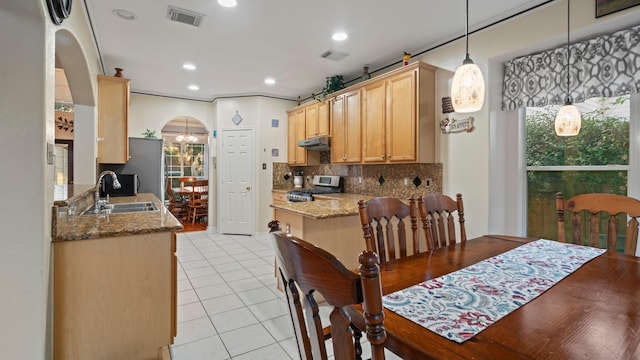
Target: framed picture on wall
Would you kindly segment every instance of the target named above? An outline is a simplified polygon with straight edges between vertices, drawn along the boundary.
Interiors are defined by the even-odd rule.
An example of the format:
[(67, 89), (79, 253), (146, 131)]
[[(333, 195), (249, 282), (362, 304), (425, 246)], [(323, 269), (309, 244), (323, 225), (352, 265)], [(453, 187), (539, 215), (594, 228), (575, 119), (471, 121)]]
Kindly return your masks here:
[(616, 12), (622, 10), (638, 5), (640, 5), (640, 0), (596, 0), (596, 18), (608, 15)]

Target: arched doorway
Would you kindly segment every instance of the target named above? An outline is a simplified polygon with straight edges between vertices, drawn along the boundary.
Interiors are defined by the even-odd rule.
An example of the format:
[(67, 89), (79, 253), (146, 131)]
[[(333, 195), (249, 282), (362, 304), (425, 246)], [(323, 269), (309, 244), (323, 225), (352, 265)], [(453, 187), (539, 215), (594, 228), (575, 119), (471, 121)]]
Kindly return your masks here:
[[(193, 202), (198, 195), (197, 191), (202, 189), (192, 187), (191, 179), (209, 180), (209, 140), (208, 131), (203, 123), (197, 119), (189, 116), (180, 116), (169, 121), (161, 130), (161, 136), (164, 141), (165, 184), (169, 184), (177, 199), (188, 211), (188, 215), (181, 219), (186, 230), (205, 230), (209, 225), (210, 217), (210, 201), (205, 202), (207, 216), (193, 216), (193, 206), (185, 205), (184, 202)], [(207, 199), (211, 198), (210, 193), (207, 193)], [(166, 198), (170, 198), (168, 193)]]
[[(57, 165), (66, 166), (66, 182), (60, 178), (65, 176), (56, 170), (55, 181), (59, 182), (81, 184), (92, 184), (95, 180), (95, 137), (94, 133), (96, 121), (95, 114), (94, 82), (83, 50), (77, 38), (69, 30), (61, 29), (55, 33), (56, 100), (55, 115), (56, 144), (59, 151), (65, 155), (66, 163)], [(74, 151), (74, 149), (82, 149), (82, 151)], [(64, 158), (60, 155), (56, 160)]]

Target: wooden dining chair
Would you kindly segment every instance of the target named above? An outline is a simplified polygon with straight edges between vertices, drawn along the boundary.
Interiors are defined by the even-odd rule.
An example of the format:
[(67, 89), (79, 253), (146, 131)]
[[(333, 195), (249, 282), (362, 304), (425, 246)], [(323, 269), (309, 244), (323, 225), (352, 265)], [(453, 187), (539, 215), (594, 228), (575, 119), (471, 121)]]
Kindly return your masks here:
[(192, 184), (192, 194), (188, 206), (188, 221), (192, 223), (192, 225), (195, 224), (196, 220), (200, 220), (208, 215), (208, 180), (195, 180)]
[[(414, 204), (410, 201), (409, 206), (397, 198), (387, 197), (377, 197), (366, 201), (362, 200), (358, 201), (360, 219), (364, 237), (366, 249), (377, 253), (381, 264), (394, 259), (405, 257), (412, 254), (416, 254), (427, 249), (420, 249), (420, 240), (417, 225), (417, 216)], [(408, 249), (412, 249), (412, 253), (408, 253)]]
[(464, 209), (462, 195), (458, 193), (455, 200), (446, 195), (433, 193), (422, 196), (417, 199), (417, 204), (420, 215), (421, 222), (427, 242), (428, 249), (435, 249), (457, 243), (455, 220), (454, 214), (457, 212), (457, 220), (459, 224), (459, 232), (460, 242), (464, 243), (467, 239), (465, 226)]
[[(370, 251), (363, 251), (359, 257), (359, 275), (350, 271), (330, 253), (303, 240), (279, 231), (271, 233), (279, 274), (283, 282), (300, 356), (303, 360), (318, 359), (327, 360), (328, 356), (325, 341), (332, 341), (333, 359), (360, 359), (362, 352), (359, 336), (355, 335), (351, 319), (344, 308), (349, 306), (361, 304), (366, 327), (366, 337), (370, 344), (373, 360), (385, 359), (384, 346), (386, 335), (383, 320), (382, 293), (376, 254)], [(330, 340), (326, 340), (316, 298), (318, 292), (332, 308), (329, 318), (331, 335)]]
[(188, 210), (188, 203), (186, 199), (182, 200), (178, 200), (175, 194), (171, 185), (171, 179), (167, 177), (166, 190), (169, 201), (167, 205), (167, 209), (181, 222), (186, 218)]
[[(606, 249), (610, 252), (623, 252), (628, 255), (635, 255), (637, 243), (640, 208), (640, 201), (634, 198), (621, 195), (601, 193), (581, 194), (565, 200), (563, 193), (557, 192), (556, 199), (558, 241), (591, 246)], [(565, 212), (570, 214), (570, 226), (565, 223)], [(572, 232), (569, 238), (564, 235), (567, 228)], [(619, 228), (624, 228), (624, 231), (619, 231)]]

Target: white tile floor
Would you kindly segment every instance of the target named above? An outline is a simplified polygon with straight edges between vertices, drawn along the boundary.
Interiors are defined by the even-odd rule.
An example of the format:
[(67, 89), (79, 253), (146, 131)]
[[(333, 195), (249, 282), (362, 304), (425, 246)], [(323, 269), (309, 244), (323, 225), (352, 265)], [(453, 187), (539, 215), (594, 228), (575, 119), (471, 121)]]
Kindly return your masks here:
[[(177, 234), (178, 268), (178, 335), (170, 348), (172, 360), (250, 360), (286, 360), (299, 358), (285, 298), (277, 289), (274, 275), (273, 254), (270, 240), (267, 235), (254, 237), (248, 236), (222, 235), (208, 232), (190, 232)], [(392, 353), (387, 353), (387, 359), (400, 359)], [(363, 346), (364, 356), (368, 354), (369, 346)]]

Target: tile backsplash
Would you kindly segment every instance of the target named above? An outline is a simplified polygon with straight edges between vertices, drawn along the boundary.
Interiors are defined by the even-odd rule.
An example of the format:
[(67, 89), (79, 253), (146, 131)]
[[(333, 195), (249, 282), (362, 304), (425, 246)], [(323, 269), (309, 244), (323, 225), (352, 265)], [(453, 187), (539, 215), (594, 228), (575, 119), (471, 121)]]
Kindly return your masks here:
[(286, 189), (293, 188), (293, 174), (303, 171), (305, 179), (304, 187), (312, 187), (311, 182), (313, 175), (338, 175), (344, 177), (344, 192), (349, 193), (364, 194), (374, 196), (388, 196), (400, 198), (408, 198), (412, 196), (418, 196), (430, 193), (442, 193), (442, 163), (432, 163), (380, 165), (346, 165), (324, 164), (309, 166), (290, 166), (286, 163), (273, 163), (273, 189)]

